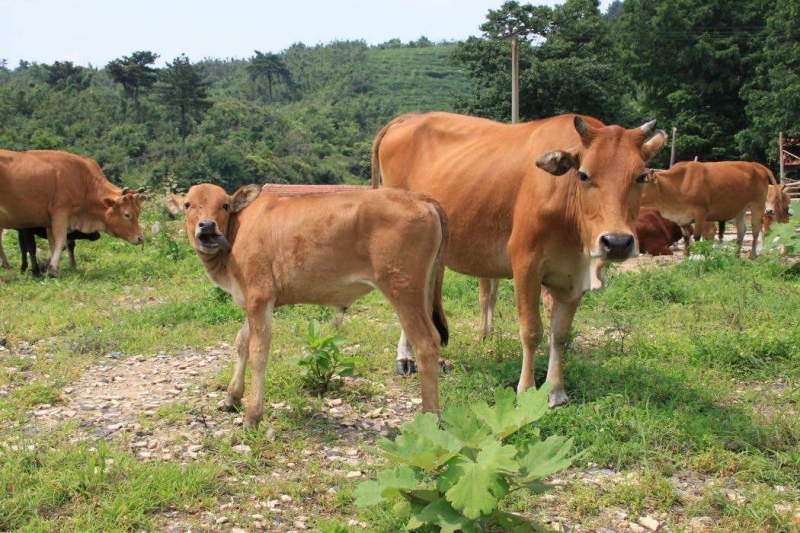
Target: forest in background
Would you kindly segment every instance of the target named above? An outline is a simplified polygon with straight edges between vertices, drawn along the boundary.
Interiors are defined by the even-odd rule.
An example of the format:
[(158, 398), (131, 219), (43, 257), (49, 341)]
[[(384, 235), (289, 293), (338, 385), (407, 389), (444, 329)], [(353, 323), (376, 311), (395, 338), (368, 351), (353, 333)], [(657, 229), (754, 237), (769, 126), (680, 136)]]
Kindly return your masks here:
[[(510, 119), (510, 32), (520, 34), (521, 120), (528, 120), (571, 112), (583, 113), (631, 128), (655, 117), (663, 129), (678, 127), (678, 159), (752, 159), (775, 164), (777, 131), (800, 136), (796, 117), (800, 116), (800, 3), (796, 0), (744, 0), (735, 4), (720, 0), (617, 0), (603, 14), (597, 0), (569, 0), (555, 8), (507, 1), (499, 10), (490, 10), (480, 28), (484, 34), (461, 42), (434, 43), (424, 37), (405, 44), (396, 39), (372, 47), (360, 40), (311, 46), (298, 43), (278, 53), (257, 51), (248, 59), (174, 58), (161, 69), (153, 68), (159, 51), (134, 51), (101, 67), (85, 67), (66, 62), (39, 64), (23, 61), (12, 67), (0, 58), (0, 147), (10, 149), (60, 149), (96, 158), (111, 181), (131, 186), (180, 187), (209, 180), (231, 189), (250, 182), (317, 183), (362, 182), (369, 178), (371, 141), (381, 126), (399, 114), (414, 111), (456, 111), (506, 121)], [(653, 165), (667, 164), (663, 152)]]

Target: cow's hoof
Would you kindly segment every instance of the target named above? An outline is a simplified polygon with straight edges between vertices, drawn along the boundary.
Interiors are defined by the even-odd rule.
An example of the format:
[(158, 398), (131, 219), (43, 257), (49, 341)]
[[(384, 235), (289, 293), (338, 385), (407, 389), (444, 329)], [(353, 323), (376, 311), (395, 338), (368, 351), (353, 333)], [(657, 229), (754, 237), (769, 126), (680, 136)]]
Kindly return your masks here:
[(48, 270), (48, 277), (55, 279), (59, 278), (58, 277), (58, 272), (56, 269), (50, 268)]
[(1, 264), (0, 267), (5, 270), (9, 270), (13, 268), (12, 267), (10, 263), (5, 262)]
[(239, 412), (242, 404), (234, 404), (224, 401), (219, 404), (218, 409), (219, 411), (224, 412), (232, 413)]
[(449, 363), (444, 359), (439, 359), (439, 364), (441, 372), (445, 374), (448, 374), (452, 372), (452, 365)]
[(257, 429), (261, 421), (261, 418), (252, 418), (246, 415), (242, 425), (246, 429)]
[(566, 405), (569, 401), (569, 398), (563, 389), (552, 389), (549, 394), (549, 404), (550, 408)]
[(407, 376), (417, 372), (415, 361), (410, 359), (401, 359), (396, 361), (396, 369), (399, 374)]

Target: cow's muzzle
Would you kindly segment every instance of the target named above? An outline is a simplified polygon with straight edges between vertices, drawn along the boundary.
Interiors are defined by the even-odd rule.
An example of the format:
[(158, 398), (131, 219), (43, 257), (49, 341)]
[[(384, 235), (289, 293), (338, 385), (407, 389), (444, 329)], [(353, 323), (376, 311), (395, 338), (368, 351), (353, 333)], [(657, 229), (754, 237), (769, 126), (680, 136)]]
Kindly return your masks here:
[(219, 231), (216, 224), (213, 220), (203, 220), (197, 224), (195, 235), (200, 244), (200, 249), (203, 253), (212, 254), (216, 253), (220, 248), (226, 252), (230, 252), (232, 248), (228, 240)]
[(634, 236), (629, 233), (606, 233), (601, 236), (599, 241), (602, 252), (605, 259), (613, 261), (622, 261), (629, 258), (633, 255), (635, 242)]
[(770, 208), (766, 208), (764, 212), (764, 215), (769, 216), (773, 216), (774, 214), (774, 209)]

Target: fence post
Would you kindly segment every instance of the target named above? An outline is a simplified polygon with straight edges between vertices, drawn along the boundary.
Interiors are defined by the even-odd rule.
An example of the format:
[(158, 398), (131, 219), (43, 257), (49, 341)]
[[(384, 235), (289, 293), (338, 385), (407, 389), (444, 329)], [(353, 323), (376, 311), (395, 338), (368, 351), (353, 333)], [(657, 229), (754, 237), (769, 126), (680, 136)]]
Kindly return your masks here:
[(674, 165), (676, 157), (676, 143), (677, 127), (672, 127), (671, 151), (670, 162), (669, 166), (670, 168)]
[(512, 115), (511, 119), (513, 124), (519, 123), (519, 73), (518, 69), (519, 65), (519, 55), (518, 36), (516, 33), (512, 35)]

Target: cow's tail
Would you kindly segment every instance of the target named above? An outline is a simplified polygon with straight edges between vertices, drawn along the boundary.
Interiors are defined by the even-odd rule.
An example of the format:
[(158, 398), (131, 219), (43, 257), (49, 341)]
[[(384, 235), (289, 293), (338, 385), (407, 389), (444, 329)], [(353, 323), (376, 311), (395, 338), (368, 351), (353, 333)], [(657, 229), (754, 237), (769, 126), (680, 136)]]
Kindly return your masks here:
[(435, 210), (438, 216), (440, 222), (441, 232), (441, 240), (430, 276), (433, 286), (433, 290), (431, 296), (431, 314), (432, 320), (440, 336), (442, 346), (448, 345), (449, 337), (449, 331), (446, 317), (442, 303), (443, 296), (444, 266), (444, 255), (449, 236), (447, 217), (443, 207), (437, 201), (429, 197), (424, 198)]
[(397, 117), (385, 125), (376, 136), (373, 142), (371, 156), (371, 180), (372, 188), (377, 189), (382, 185), (382, 177), (379, 158), (379, 151), (381, 143), (391, 127), (405, 121), (410, 117), (420, 114), (418, 113), (408, 113), (408, 114)]

